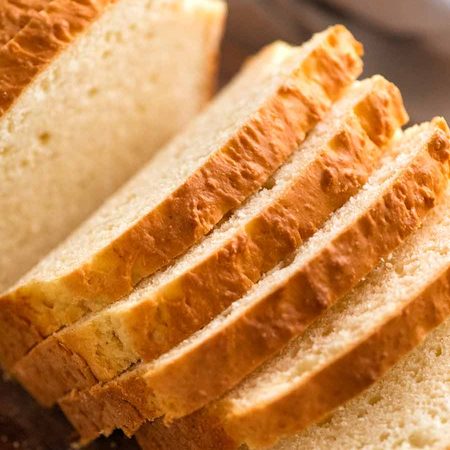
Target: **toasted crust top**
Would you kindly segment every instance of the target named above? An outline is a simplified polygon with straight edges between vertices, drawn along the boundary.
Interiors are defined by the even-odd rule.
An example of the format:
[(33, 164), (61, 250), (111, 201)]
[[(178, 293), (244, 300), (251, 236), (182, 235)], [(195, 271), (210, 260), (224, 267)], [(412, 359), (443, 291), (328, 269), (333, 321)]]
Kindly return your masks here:
[(50, 0), (2, 0), (0, 3), (0, 46), (4, 45), (8, 42), (33, 18), (43, 9), (47, 6)]

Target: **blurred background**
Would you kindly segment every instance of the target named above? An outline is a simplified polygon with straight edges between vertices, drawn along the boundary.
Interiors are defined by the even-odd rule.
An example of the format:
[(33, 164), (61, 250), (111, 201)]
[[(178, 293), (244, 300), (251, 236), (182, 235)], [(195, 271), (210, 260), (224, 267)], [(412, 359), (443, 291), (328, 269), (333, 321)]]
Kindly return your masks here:
[[(282, 39), (294, 43), (301, 43), (309, 38), (311, 34), (335, 23), (344, 23), (365, 46), (365, 75), (381, 73), (400, 87), (413, 122), (429, 119), (435, 115), (443, 115), (450, 119), (450, 0), (229, 0), (229, 20), (223, 47), (220, 80), (222, 85), (231, 78), (246, 57), (252, 54), (265, 44), (277, 39)], [(75, 435), (58, 410), (44, 411), (14, 383), (0, 380), (0, 450), (68, 450)], [(116, 449), (126, 450), (137, 449), (133, 442), (117, 434), (113, 440), (101, 440), (90, 446), (89, 450)]]
[(319, 31), (332, 24), (341, 23), (347, 26), (365, 46), (365, 76), (380, 73), (400, 87), (412, 122), (430, 119), (433, 115), (443, 115), (450, 119), (450, 0), (229, 0), (230, 9), (228, 26), (224, 44), (221, 83), (225, 82), (238, 68), (245, 57), (253, 53), (263, 45), (279, 38), (294, 43), (300, 43), (309, 38), (312, 33)]

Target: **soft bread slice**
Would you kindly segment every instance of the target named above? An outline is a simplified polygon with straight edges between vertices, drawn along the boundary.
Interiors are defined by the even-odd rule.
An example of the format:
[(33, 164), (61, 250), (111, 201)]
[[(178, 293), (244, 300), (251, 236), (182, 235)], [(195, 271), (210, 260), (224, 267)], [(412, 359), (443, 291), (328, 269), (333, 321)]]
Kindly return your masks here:
[(266, 272), (283, 260), (321, 225), (333, 211), (339, 208), (365, 183), (373, 168), (377, 166), (382, 150), (406, 119), (399, 90), (381, 77), (377, 76), (360, 83), (356, 82), (300, 147), (291, 160), (273, 176), (268, 187), (259, 192), (200, 244), (165, 271), (148, 279), (126, 299), (50, 337), (36, 347), (16, 364), (12, 372), (41, 403), (49, 405), (74, 388), (86, 388), (98, 381), (107, 381), (140, 360), (148, 361), (157, 357), (199, 329), (241, 296)]
[(306, 449), (323, 450), (374, 450), (378, 449), (403, 450), (411, 449), (432, 450), (448, 450), (450, 446), (450, 383), (449, 379), (450, 363), (450, 321), (446, 321), (426, 338), (425, 342), (399, 363), (378, 382), (360, 396), (336, 410), (329, 419), (279, 443), (271, 450), (302, 450)]
[(32, 1), (28, 10), (25, 3), (7, 1), (2, 9), (6, 28), (0, 50), (0, 132), (2, 139), (0, 146), (0, 209), (2, 216), (0, 223), (0, 293), (10, 286), (69, 233), (140, 167), (165, 142), (191, 119), (205, 104), (211, 93), (225, 7), (219, 0), (169, 0), (165, 1), (113, 0), (56, 0), (43, 3)]
[[(222, 441), (228, 447), (238, 448), (243, 442), (252, 448), (265, 448), (285, 436), (297, 432), (318, 421), (338, 406), (359, 393), (379, 378), (403, 356), (421, 342), (427, 333), (446, 319), (450, 313), (450, 188), (442, 204), (433, 211), (418, 232), (387, 260), (381, 263), (365, 282), (312, 325), (302, 337), (294, 340), (276, 357), (213, 406), (185, 421), (180, 429), (185, 430), (188, 424), (193, 437), (191, 448), (222, 448)], [(148, 433), (148, 449), (174, 448), (177, 438), (164, 447), (152, 433)], [(165, 440), (167, 431), (162, 424), (161, 435)], [(213, 424), (213, 428), (208, 428), (208, 423)]]
[(282, 269), (272, 271), (245, 296), (198, 333), (154, 362), (143, 365), (103, 385), (97, 385), (86, 391), (73, 392), (59, 402), (64, 412), (80, 433), (83, 440), (90, 440), (100, 433), (109, 434), (116, 426), (131, 434), (146, 420), (164, 415), (168, 421), (186, 415), (225, 393), (286, 344), (294, 336), (301, 334), (310, 323), (348, 291), (378, 263), (381, 257), (388, 254), (414, 230), (444, 191), (449, 175), (449, 130), (441, 118), (432, 122), (410, 129), (395, 147), (401, 155), (388, 161), (376, 171), (362, 190), (337, 212), (331, 218), (297, 253), (292, 262)]
[(50, 0), (5, 0), (0, 3), (0, 47), (7, 43), (23, 28), (43, 9), (50, 3)]
[(71, 237), (30, 272), (11, 290), (0, 298), (0, 360), (7, 369), (41, 340), (63, 326), (72, 323), (88, 313), (100, 309), (130, 292), (140, 280), (165, 265), (206, 234), (229, 211), (258, 189), (289, 156), (345, 89), (361, 71), (360, 46), (345, 28), (337, 25), (317, 35), (302, 47), (296, 49), (281, 43), (268, 47), (246, 67), (240, 76), (180, 135), (114, 196)]

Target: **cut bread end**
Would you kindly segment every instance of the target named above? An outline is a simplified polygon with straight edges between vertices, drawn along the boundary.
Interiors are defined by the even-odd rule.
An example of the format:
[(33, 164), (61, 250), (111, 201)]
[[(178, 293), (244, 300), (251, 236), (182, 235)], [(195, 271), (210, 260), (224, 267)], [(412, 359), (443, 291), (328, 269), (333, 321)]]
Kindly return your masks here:
[[(215, 81), (218, 51), (226, 5), (217, 0), (178, 0), (139, 2), (135, 0), (103, 1), (81, 3), (73, 1), (48, 1), (43, 11), (35, 13), (31, 19), (0, 51), (0, 88), (4, 94), (0, 100), (2, 147), (0, 151), (0, 169), (2, 176), (0, 206), (6, 217), (0, 228), (0, 292), (10, 286), (60, 242), (151, 157), (155, 151), (184, 126), (209, 101)], [(166, 52), (170, 52), (174, 57), (169, 59)]]

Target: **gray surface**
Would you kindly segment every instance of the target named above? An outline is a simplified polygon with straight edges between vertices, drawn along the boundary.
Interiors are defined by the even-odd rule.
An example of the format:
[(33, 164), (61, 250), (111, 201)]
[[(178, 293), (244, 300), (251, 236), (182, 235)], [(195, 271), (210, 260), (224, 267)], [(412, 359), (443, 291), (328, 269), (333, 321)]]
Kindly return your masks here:
[[(284, 39), (294, 43), (301, 43), (313, 33), (335, 23), (344, 23), (366, 47), (364, 76), (380, 73), (398, 85), (402, 91), (412, 122), (426, 120), (436, 115), (442, 115), (450, 119), (450, 24), (445, 26), (450, 15), (443, 14), (447, 9), (437, 9), (434, 14), (425, 14), (423, 8), (424, 1), (429, 5), (441, 2), (437, 0), (331, 0), (324, 1), (303, 0), (229, 0), (231, 10), (229, 23), (228, 40), (249, 54), (264, 44), (276, 39)], [(389, 4), (393, 5), (391, 12), (385, 12)], [(443, 46), (435, 45), (441, 38)], [(383, 17), (389, 18), (383, 22)]]

